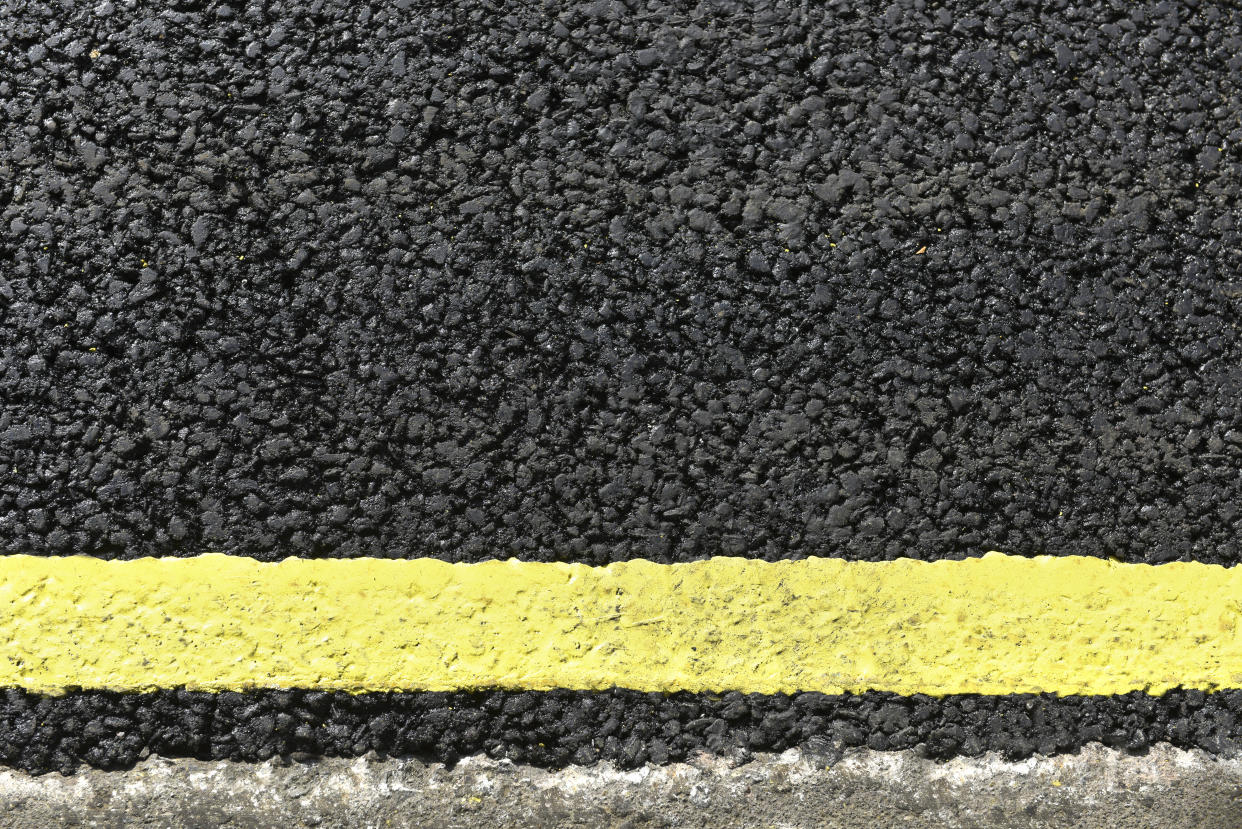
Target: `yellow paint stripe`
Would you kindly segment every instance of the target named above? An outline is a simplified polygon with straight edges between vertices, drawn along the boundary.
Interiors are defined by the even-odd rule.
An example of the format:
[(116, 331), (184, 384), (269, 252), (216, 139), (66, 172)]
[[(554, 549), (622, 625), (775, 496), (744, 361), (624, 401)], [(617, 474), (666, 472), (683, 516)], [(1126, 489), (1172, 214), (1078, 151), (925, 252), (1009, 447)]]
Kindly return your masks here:
[(856, 692), (873, 689), (910, 694), (1041, 692), (1107, 694), (1143, 689), (1242, 687), (1242, 570), (1190, 563), (1143, 566), (1079, 557), (1025, 559), (994, 554), (962, 561), (870, 563), (823, 559), (769, 563), (728, 558), (672, 566), (636, 561), (603, 567), (507, 561), (458, 566), (433, 560), (289, 560), (272, 564), (214, 554), (188, 559), (149, 559), (121, 562), (85, 558), (0, 557), (0, 684), (54, 694), (75, 686), (135, 691), (172, 687), (215, 690), (261, 687), (302, 687), (353, 691), (474, 689), (627, 688), (649, 691)]

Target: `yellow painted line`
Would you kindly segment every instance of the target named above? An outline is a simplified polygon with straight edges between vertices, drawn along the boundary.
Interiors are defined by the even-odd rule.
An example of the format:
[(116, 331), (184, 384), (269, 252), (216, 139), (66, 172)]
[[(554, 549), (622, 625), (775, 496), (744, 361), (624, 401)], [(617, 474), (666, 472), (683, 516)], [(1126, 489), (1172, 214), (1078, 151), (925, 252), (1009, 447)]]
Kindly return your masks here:
[(459, 566), (432, 560), (286, 560), (276, 564), (214, 554), (191, 559), (112, 560), (0, 556), (0, 684), (53, 694), (74, 687), (137, 691), (173, 687), (215, 690), (291, 686), (352, 691), (551, 688), (774, 692), (1014, 693), (1109, 694), (1141, 689), (1242, 687), (1242, 570), (1190, 563), (1127, 565), (1083, 557), (1025, 559), (994, 554), (962, 561), (870, 563), (823, 559), (769, 563), (727, 557), (674, 566), (637, 561), (598, 567), (501, 561)]

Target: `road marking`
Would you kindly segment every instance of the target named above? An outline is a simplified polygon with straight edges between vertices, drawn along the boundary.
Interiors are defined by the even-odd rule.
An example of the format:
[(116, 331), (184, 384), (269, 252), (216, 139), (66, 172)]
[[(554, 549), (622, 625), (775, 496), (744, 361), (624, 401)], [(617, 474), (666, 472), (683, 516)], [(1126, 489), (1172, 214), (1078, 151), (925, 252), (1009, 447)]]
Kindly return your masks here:
[(176, 687), (207, 690), (290, 687), (353, 691), (477, 689), (627, 688), (645, 691), (845, 692), (1114, 694), (1137, 690), (1242, 687), (1242, 570), (1202, 564), (1131, 565), (1084, 557), (1017, 558), (993, 553), (981, 558), (927, 563), (908, 560), (874, 563), (819, 559), (770, 563), (729, 557), (669, 566), (639, 560), (602, 567), (498, 561), (466, 565), (431, 560), (289, 559), (275, 564), (213, 553), (195, 558), (112, 561), (83, 557), (0, 556), (0, 685), (56, 694), (75, 687), (139, 691)]

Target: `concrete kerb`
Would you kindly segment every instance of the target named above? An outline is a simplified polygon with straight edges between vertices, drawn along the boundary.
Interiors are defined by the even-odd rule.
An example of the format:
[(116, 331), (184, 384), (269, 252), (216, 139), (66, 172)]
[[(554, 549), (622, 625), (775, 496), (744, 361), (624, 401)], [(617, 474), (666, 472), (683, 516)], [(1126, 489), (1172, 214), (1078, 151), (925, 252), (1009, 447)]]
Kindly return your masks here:
[(994, 755), (938, 763), (910, 753), (851, 750), (830, 766), (824, 757), (796, 750), (756, 756), (743, 763), (702, 754), (690, 762), (621, 771), (607, 763), (549, 771), (481, 757), (467, 758), (452, 767), (410, 759), (321, 759), (306, 763), (279, 761), (251, 764), (149, 758), (130, 771), (33, 776), (10, 770), (0, 771), (1, 825), (15, 829), (68, 825), (91, 827), (218, 827), (316, 826), (323, 827), (468, 827), (472, 829), (518, 826), (713, 827), (771, 826), (1036, 827), (1221, 827), (1242, 825), (1242, 759), (1181, 750), (1162, 743), (1140, 756), (1092, 745), (1075, 754), (1007, 762)]

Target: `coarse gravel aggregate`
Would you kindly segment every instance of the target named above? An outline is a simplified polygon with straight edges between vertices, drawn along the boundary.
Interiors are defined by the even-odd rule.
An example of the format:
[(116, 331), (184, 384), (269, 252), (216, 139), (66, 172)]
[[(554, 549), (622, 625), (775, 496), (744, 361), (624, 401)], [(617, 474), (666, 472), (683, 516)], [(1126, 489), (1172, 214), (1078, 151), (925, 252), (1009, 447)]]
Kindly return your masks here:
[(90, 3), (6, 1), (0, 12), (0, 312), (0, 546), (11, 551), (132, 557), (222, 551), (268, 559), (299, 555), (681, 561), (723, 554), (771, 558), (830, 555), (867, 559), (960, 557), (989, 550), (1235, 563), (1242, 497), (1242, 295), (1239, 173), (1242, 168), (1242, 10), (1219, 2), (551, 2), (454, 2)]
[(778, 752), (797, 747), (832, 764), (851, 746), (884, 751), (911, 750), (937, 760), (995, 752), (1009, 760), (1072, 752), (1091, 742), (1139, 754), (1159, 742), (1236, 757), (1242, 737), (1242, 691), (1205, 692), (1176, 690), (1157, 697), (1136, 692), (1115, 697), (1034, 695), (956, 695), (939, 698), (871, 692), (857, 695), (647, 694), (632, 691), (450, 692), (356, 694), (299, 690), (235, 692), (160, 691), (147, 694), (77, 691), (55, 698), (8, 690), (0, 692), (0, 763), (35, 773), (71, 773), (82, 767), (124, 769), (151, 755), (254, 762), (277, 758), (295, 761), (317, 757), (406, 756), (447, 763), (478, 754), (543, 767), (591, 765), (604, 759), (623, 769), (682, 761), (703, 750), (743, 764), (754, 752)]
[[(1238, 562), (1242, 516), (1242, 209), (1242, 8), (1223, 2), (619, 2), (182, 2), (0, 0), (0, 527), (5, 552), (129, 557), (221, 551), (273, 561), (287, 555), (686, 561), (714, 555), (934, 559), (983, 553), (1103, 555), (1130, 562)], [(293, 692), (27, 695), (10, 689), (0, 700), (0, 761), (33, 771), (129, 766), (146, 753), (249, 760), (304, 752), (350, 756), (372, 750), (449, 759), (480, 751), (532, 764), (669, 762), (694, 751), (923, 747), (932, 757), (997, 749), (1009, 757), (1067, 751), (1092, 740), (1137, 751), (1160, 740), (1227, 753), (1238, 736), (1239, 692), (1086, 698), (709, 697), (604, 693), (343, 695)]]

